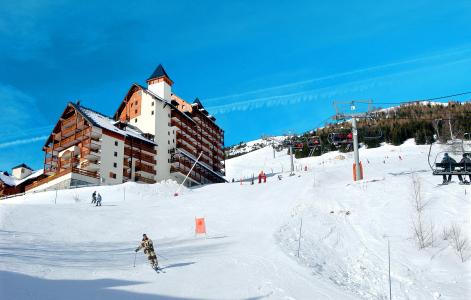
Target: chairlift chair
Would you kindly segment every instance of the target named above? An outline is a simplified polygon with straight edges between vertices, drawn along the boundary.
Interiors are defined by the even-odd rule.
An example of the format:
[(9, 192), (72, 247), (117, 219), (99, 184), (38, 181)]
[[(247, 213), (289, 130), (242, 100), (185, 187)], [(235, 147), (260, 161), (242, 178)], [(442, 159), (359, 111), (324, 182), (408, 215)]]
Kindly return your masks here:
[[(471, 164), (467, 163), (460, 163), (464, 153), (466, 153), (470, 159), (471, 157), (471, 151), (465, 151), (462, 146), (462, 140), (457, 139), (453, 139), (445, 143), (441, 143), (437, 142), (431, 144), (429, 148), (428, 158), (428, 162), (431, 169), (433, 175), (471, 175)], [(441, 163), (445, 153), (448, 153), (457, 163)], [(435, 152), (432, 150), (436, 148), (440, 148)]]
[(335, 132), (333, 133), (329, 133), (328, 137), (327, 138), (329, 143), (337, 147), (341, 145), (354, 143), (353, 142), (353, 134), (350, 132)]
[(296, 140), (294, 143), (293, 149), (294, 148), (296, 150), (302, 150), (304, 147), (304, 142), (301, 140)]
[(369, 125), (363, 127), (363, 139), (366, 140), (377, 140), (382, 138), (383, 137), (383, 133), (381, 128)]

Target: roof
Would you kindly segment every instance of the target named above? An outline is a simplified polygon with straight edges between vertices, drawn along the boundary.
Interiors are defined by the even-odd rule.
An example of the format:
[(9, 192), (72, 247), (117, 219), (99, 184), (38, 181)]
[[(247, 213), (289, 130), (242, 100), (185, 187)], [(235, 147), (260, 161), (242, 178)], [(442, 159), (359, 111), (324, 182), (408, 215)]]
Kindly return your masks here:
[(14, 176), (8, 176), (3, 174), (3, 172), (0, 172), (0, 180), (4, 182), (6, 185), (11, 186), (17, 186), (24, 182), (28, 180), (33, 179), (43, 174), (44, 170), (43, 169), (39, 169), (41, 170), (33, 171), (33, 173), (26, 177), (20, 180), (15, 178)]
[(170, 79), (170, 78), (161, 64), (159, 64), (152, 74), (147, 80), (154, 79), (152, 78), (166, 77)]
[(195, 99), (192, 104), (193, 105), (197, 105), (201, 107), (203, 107), (203, 106), (201, 102), (198, 97), (196, 98)]
[(14, 167), (12, 167), (12, 170), (18, 168), (25, 168), (30, 170), (34, 170), (25, 164), (23, 163)]
[(93, 125), (98, 127), (104, 129), (111, 131), (124, 136), (130, 136), (152, 144), (157, 145), (154, 141), (148, 139), (143, 136), (141, 131), (135, 127), (131, 126), (128, 126), (124, 129), (120, 129), (114, 125), (120, 122), (115, 120), (100, 113), (93, 110), (74, 103), (70, 103), (73, 107), (77, 109), (84, 117), (88, 121)]

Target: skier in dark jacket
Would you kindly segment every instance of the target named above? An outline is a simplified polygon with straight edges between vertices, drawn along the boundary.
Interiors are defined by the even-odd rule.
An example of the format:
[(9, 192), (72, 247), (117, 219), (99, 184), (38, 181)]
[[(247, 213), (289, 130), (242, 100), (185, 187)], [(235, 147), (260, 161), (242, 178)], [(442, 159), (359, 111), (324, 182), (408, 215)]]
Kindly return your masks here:
[[(462, 158), (459, 163), (464, 163), (465, 165), (466, 166), (462, 169), (465, 171), (471, 171), (471, 160), (468, 153), (464, 153)], [(458, 175), (458, 177), (461, 183), (469, 184), (467, 183), (471, 182), (471, 173), (470, 175), (468, 175), (470, 179), (470, 182), (466, 181), (466, 178), (464, 178), (464, 181), (462, 175)]]
[(135, 252), (137, 252), (141, 249), (143, 248), (144, 250), (144, 254), (146, 254), (148, 258), (149, 262), (154, 269), (159, 270), (157, 257), (155, 253), (152, 240), (148, 238), (146, 234), (143, 234), (143, 238), (139, 245), (135, 250)]
[(90, 203), (95, 204), (96, 202), (96, 194), (97, 194), (95, 190), (92, 194), (92, 202)]
[[(449, 172), (454, 170), (454, 168), (451, 164), (456, 162), (453, 158), (448, 155), (448, 153), (445, 153), (441, 163), (447, 164), (444, 169), (444, 171)], [(449, 183), (451, 180), (452, 175), (450, 173), (448, 176), (448, 179), (446, 175), (443, 175), (443, 184)]]

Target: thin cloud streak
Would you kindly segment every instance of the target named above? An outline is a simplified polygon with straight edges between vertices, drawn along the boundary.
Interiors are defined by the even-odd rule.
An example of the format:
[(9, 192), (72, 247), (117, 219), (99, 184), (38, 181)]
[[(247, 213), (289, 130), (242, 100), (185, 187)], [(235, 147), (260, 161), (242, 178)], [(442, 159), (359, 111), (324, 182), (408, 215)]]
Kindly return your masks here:
[(41, 136), (25, 139), (12, 141), (1, 143), (0, 144), (0, 149), (5, 148), (7, 148), (24, 144), (27, 144), (43, 140), (47, 139), (49, 136), (45, 135), (47, 136)]
[(260, 89), (241, 93), (205, 99), (205, 103), (226, 99), (233, 98), (264, 92), (274, 91), (282, 89), (292, 88), (323, 81), (334, 79), (338, 79), (343, 77), (365, 73), (375, 71), (379, 71), (390, 68), (399, 66), (408, 65), (415, 63), (425, 62), (431, 60), (440, 59), (465, 54), (469, 54), (471, 51), (471, 46), (467, 45), (466, 46), (435, 54), (396, 62), (364, 68), (345, 72), (338, 73), (316, 78), (301, 81), (287, 84)]
[(273, 107), (277, 106), (298, 104), (300, 103), (323, 99), (330, 99), (341, 96), (341, 95), (353, 92), (361, 92), (384, 83), (380, 83), (377, 78), (373, 79), (370, 79), (337, 85), (294, 93), (274, 96), (257, 98), (224, 105), (208, 107), (211, 112), (215, 114), (224, 114), (236, 111), (249, 111), (266, 107)]

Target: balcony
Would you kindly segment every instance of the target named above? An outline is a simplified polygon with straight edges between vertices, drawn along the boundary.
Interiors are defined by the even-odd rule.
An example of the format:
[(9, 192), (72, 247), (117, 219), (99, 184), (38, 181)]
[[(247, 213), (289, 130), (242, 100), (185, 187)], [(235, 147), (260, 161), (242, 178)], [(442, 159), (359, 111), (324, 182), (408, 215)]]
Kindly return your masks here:
[(150, 174), (156, 175), (156, 172), (153, 167), (142, 164), (136, 164), (135, 171), (138, 172), (144, 172)]
[(85, 160), (80, 163), (80, 168), (89, 171), (98, 171), (100, 168), (99, 162), (97, 161), (96, 161)]
[(153, 184), (157, 182), (153, 179), (147, 178), (142, 176), (138, 174), (136, 174), (135, 177), (135, 181), (137, 182), (141, 182), (149, 184)]

